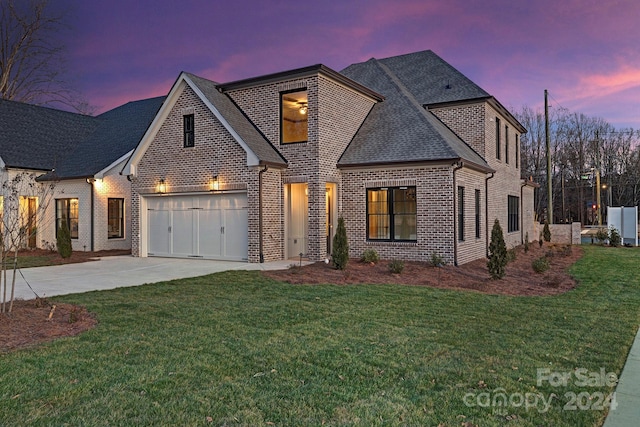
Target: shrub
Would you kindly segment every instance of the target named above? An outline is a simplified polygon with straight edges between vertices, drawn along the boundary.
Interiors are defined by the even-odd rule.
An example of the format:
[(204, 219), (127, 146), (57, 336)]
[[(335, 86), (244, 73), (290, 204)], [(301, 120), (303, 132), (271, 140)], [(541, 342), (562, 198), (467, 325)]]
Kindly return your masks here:
[(507, 263), (509, 263), (515, 261), (517, 257), (516, 249), (514, 248), (512, 248), (507, 251)]
[(69, 258), (72, 253), (72, 245), (70, 231), (67, 222), (63, 220), (58, 230), (56, 239), (57, 243), (57, 248), (58, 252), (62, 258)]
[(596, 233), (595, 237), (598, 242), (598, 244), (603, 245), (608, 238), (609, 240), (609, 233), (607, 229), (603, 228), (599, 228)]
[(524, 251), (526, 254), (529, 250), (529, 239), (528, 232), (526, 232), (525, 235), (524, 247)]
[(611, 227), (609, 231), (609, 244), (612, 246), (617, 247), (621, 245), (621, 236), (617, 229), (613, 227)]
[(544, 233), (540, 232), (538, 243), (540, 248), (543, 246), (543, 234)]
[(430, 256), (429, 264), (434, 267), (441, 267), (446, 265), (446, 262), (442, 256), (438, 253), (434, 251), (434, 252), (431, 253), (431, 258)]
[(491, 235), (491, 241), (489, 247), (489, 259), (487, 264), (490, 275), (494, 279), (500, 279), (504, 277), (507, 263), (507, 251), (502, 229), (498, 220), (496, 218)]
[(551, 241), (551, 234), (549, 225), (547, 221), (545, 221), (543, 229), (543, 235), (544, 241), (549, 242)]
[(546, 256), (542, 256), (542, 257), (536, 259), (532, 262), (532, 266), (533, 270), (537, 273), (542, 273), (546, 271), (550, 268), (549, 260)]
[(361, 258), (362, 261), (368, 263), (376, 263), (380, 260), (378, 253), (373, 249), (366, 249), (363, 253), (362, 257)]
[(333, 239), (333, 245), (332, 258), (334, 265), (337, 269), (344, 270), (348, 264), (349, 258), (349, 250), (346, 231), (344, 219), (345, 218), (339, 217), (338, 222), (336, 233)]
[(394, 258), (389, 264), (389, 269), (391, 273), (396, 274), (401, 274), (404, 268), (404, 262), (400, 260), (395, 260)]

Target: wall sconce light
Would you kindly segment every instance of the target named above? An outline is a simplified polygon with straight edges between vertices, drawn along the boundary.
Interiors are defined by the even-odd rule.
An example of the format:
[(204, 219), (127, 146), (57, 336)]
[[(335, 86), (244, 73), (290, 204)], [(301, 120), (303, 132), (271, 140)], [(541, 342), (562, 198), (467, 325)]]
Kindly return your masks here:
[(218, 191), (219, 189), (219, 180), (217, 175), (214, 175), (210, 181), (209, 186), (210, 187), (210, 191)]
[(157, 187), (157, 193), (163, 194), (166, 193), (166, 184), (164, 179), (160, 179), (158, 184)]
[(302, 103), (300, 107), (299, 108), (299, 113), (303, 115), (306, 115), (308, 110), (308, 107), (306, 103)]
[(305, 191), (304, 189), (305, 195), (306, 196), (308, 196), (308, 188), (309, 187), (305, 186)]

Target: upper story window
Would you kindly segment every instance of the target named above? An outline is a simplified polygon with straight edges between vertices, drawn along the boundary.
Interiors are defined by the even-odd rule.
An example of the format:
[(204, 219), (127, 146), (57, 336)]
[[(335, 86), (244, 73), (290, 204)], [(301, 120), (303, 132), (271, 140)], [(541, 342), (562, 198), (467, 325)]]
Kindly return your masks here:
[(506, 124), (505, 126), (505, 161), (508, 165), (509, 161), (509, 128)]
[(515, 136), (515, 167), (518, 168), (519, 166), (519, 136), (517, 133)]
[(281, 93), (280, 103), (281, 109), (280, 113), (281, 119), (281, 144), (306, 142), (308, 138), (308, 93), (306, 89)]
[(194, 147), (195, 138), (194, 125), (194, 114), (183, 115), (183, 122), (184, 144), (185, 149), (189, 147)]
[(501, 140), (500, 136), (501, 128), (501, 122), (500, 120), (497, 116), (495, 119), (496, 126), (495, 129), (495, 135), (496, 157), (497, 159), (501, 159), (501, 144), (500, 140)]

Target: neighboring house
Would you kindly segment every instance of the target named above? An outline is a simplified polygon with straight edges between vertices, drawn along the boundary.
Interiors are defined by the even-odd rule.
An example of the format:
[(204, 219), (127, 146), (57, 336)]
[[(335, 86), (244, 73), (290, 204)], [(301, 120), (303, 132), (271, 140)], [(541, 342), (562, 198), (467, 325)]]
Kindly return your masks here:
[(57, 229), (64, 220), (71, 230), (73, 251), (117, 249), (130, 249), (131, 243), (129, 202), (130, 198), (130, 182), (119, 172), (160, 108), (165, 97), (160, 97), (129, 103), (93, 117), (4, 100), (0, 101), (0, 157), (2, 164), (3, 201), (12, 199), (6, 184), (20, 176), (24, 178), (18, 189), (19, 203), (3, 203), (2, 213), (6, 224), (13, 218), (18, 218), (27, 233), (22, 246), (32, 247), (55, 247)]
[(351, 257), (359, 257), (366, 248), (374, 248), (384, 258), (425, 261), (435, 251), (451, 263), (461, 264), (486, 256), (491, 227), (497, 218), (502, 225), (508, 247), (522, 243), (526, 232), (533, 237), (533, 184), (520, 179), (520, 135), (527, 130), (494, 98), (432, 52), (426, 51), (351, 65), (340, 73), (319, 65), (223, 84), (182, 72), (168, 94), (167, 99), (122, 171), (132, 181), (132, 253), (137, 256), (168, 256), (236, 260), (259, 262), (304, 257), (315, 261), (327, 258), (339, 215), (345, 218)]

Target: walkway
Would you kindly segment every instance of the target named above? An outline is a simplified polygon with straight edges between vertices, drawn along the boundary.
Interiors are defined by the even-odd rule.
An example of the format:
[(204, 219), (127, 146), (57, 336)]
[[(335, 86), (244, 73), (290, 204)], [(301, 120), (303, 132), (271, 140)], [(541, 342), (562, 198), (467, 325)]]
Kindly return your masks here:
[(617, 407), (609, 412), (603, 427), (634, 427), (640, 425), (640, 329), (639, 329), (632, 346), (615, 391)]

